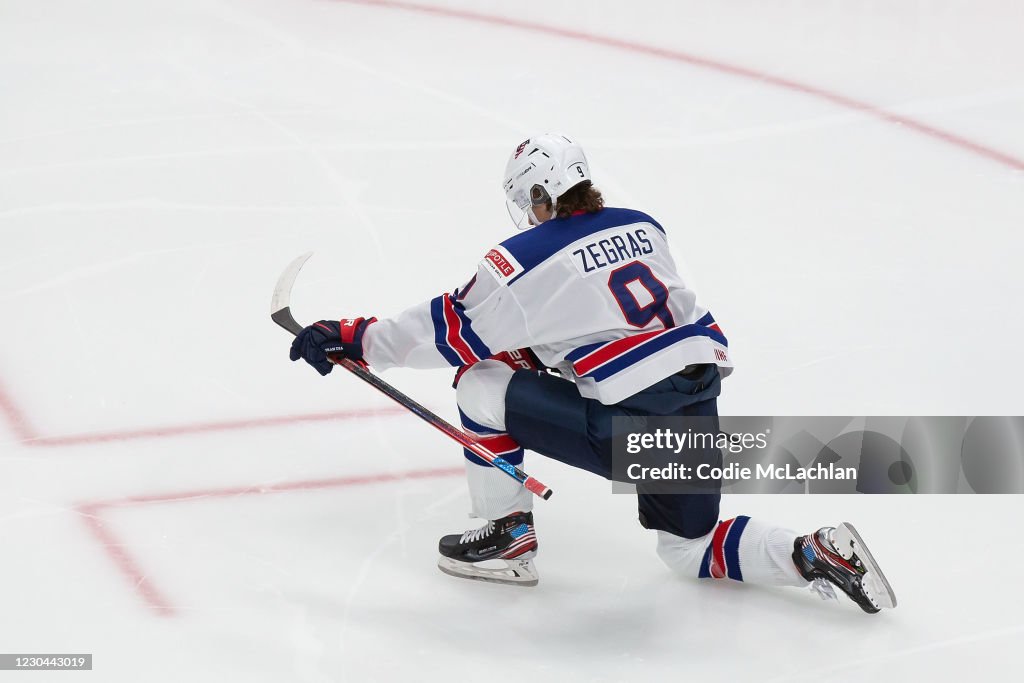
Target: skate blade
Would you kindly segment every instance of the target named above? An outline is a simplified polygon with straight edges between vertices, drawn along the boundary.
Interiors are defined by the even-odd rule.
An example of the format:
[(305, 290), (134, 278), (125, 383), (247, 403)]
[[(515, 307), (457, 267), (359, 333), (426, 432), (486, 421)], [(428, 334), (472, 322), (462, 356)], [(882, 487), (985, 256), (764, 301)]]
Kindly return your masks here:
[(532, 587), (538, 585), (539, 577), (531, 559), (496, 560), (504, 563), (505, 567), (487, 567), (476, 564), (456, 561), (442, 556), (438, 561), (438, 568), (444, 573), (455, 577), (487, 582), (527, 587)]
[(853, 525), (849, 523), (842, 523), (836, 527), (834, 537), (835, 545), (844, 559), (849, 560), (855, 555), (859, 558), (864, 565), (866, 572), (861, 581), (862, 588), (874, 605), (881, 609), (891, 609), (897, 606), (896, 596), (889, 583), (861, 537)]

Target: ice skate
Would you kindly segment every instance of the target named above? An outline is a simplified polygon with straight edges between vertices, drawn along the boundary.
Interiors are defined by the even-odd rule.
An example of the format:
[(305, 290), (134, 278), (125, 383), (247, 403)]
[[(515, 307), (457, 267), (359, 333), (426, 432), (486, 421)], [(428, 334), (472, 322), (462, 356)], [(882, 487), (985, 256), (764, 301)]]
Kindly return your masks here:
[(440, 539), (438, 568), (443, 572), (453, 576), (491, 582), (525, 586), (537, 586), (539, 577), (533, 564), (538, 545), (534, 529), (532, 512), (517, 512), (498, 520), (488, 522), (483, 527), (458, 534), (446, 535)]
[(867, 613), (877, 613), (882, 609), (895, 608), (897, 603), (893, 590), (855, 528), (850, 523), (843, 523), (836, 527), (823, 527), (814, 533), (796, 538), (794, 545), (793, 559), (802, 576), (815, 584), (815, 589), (825, 597), (836, 597), (829, 583), (839, 588)]

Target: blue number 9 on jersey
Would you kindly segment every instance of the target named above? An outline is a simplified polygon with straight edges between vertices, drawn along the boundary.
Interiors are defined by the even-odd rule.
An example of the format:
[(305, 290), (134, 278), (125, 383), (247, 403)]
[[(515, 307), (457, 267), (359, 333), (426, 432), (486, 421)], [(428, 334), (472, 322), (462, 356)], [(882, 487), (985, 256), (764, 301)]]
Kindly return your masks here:
[[(642, 328), (649, 324), (656, 316), (666, 328), (675, 327), (675, 322), (667, 307), (668, 291), (665, 285), (657, 278), (646, 264), (635, 261), (613, 271), (609, 276), (608, 285), (626, 320), (635, 327)], [(629, 285), (636, 282), (650, 295), (651, 300), (644, 305), (640, 303)]]

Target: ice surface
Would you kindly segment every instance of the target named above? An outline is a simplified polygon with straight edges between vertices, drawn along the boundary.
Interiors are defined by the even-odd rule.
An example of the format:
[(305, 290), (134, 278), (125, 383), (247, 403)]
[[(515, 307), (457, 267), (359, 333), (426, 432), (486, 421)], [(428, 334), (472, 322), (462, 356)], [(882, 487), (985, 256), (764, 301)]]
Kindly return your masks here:
[[(720, 409), (733, 414), (1020, 414), (1024, 411), (1020, 257), (1024, 243), (1024, 46), (1017, 3), (785, 3), (435, 2), (435, 7), (506, 17), (548, 30), (344, 0), (221, 0), (0, 2), (0, 643), (0, 652), (94, 652), (95, 670), (53, 680), (340, 681), (478, 678), (518, 680), (961, 680), (981, 670), (1006, 679), (1024, 631), (1018, 576), (1024, 549), (1014, 527), (1024, 510), (1020, 498), (733, 497), (722, 512), (757, 515), (802, 531), (848, 519), (864, 534), (897, 591), (901, 608), (876, 618), (793, 591), (685, 582), (667, 575), (627, 496), (611, 496), (609, 484), (531, 456), (526, 467), (558, 491), (537, 509), (542, 585), (526, 590), (454, 580), (434, 569), (436, 538), (470, 525), (458, 449), (348, 376), (323, 378), (285, 359), (288, 337), (268, 320), (268, 299), (280, 269), (304, 250), (316, 250), (293, 292), (297, 317), (385, 314), (461, 285), (486, 249), (509, 232), (499, 177), (509, 150), (535, 129), (563, 130), (583, 141), (609, 203), (644, 209), (667, 226), (677, 257), (729, 335), (739, 369), (726, 383)], [(393, 372), (386, 378), (448, 417), (454, 416), (449, 372)], [(556, 33), (562, 30), (620, 39), (620, 45)]]

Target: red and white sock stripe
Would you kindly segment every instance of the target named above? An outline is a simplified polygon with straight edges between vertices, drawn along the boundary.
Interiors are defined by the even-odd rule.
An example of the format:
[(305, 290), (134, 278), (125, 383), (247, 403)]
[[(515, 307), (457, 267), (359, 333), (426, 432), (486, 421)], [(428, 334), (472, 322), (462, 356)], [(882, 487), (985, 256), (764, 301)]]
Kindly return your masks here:
[(521, 450), (521, 446), (511, 436), (506, 433), (482, 435), (474, 433), (470, 430), (466, 429), (466, 431), (476, 437), (478, 442), (492, 453), (496, 455), (506, 455)]
[(724, 550), (724, 543), (735, 519), (729, 519), (719, 524), (716, 528), (712, 541), (712, 555), (709, 570), (713, 578), (720, 579), (727, 577), (727, 568)]

